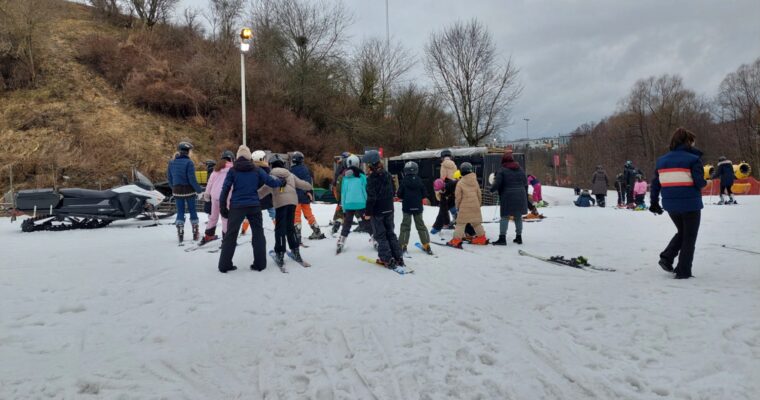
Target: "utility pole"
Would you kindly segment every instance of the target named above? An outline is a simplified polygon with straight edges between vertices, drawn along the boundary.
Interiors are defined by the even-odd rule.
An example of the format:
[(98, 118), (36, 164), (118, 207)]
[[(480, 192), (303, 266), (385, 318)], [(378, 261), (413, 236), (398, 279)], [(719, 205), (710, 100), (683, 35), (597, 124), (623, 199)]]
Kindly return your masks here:
[(526, 122), (526, 138), (529, 139), (529, 123), (530, 119), (528, 118), (523, 118)]
[(386, 16), (386, 46), (389, 48), (390, 45), (389, 40), (389, 0), (385, 0)]

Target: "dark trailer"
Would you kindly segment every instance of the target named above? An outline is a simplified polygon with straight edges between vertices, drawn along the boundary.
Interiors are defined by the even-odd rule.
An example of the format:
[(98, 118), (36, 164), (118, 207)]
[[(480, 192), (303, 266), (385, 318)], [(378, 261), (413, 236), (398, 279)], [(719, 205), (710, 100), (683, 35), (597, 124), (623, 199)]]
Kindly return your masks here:
[[(500, 148), (478, 147), (464, 147), (460, 148), (450, 148), (453, 160), (457, 166), (464, 162), (470, 162), (473, 166), (483, 193), (483, 205), (493, 205), (498, 204), (498, 196), (490, 193), (487, 187), (487, 177), (493, 172), (498, 172), (501, 167), (501, 157), (506, 149)], [(403, 167), (406, 162), (413, 161), (419, 165), (419, 175), (425, 184), (428, 198), (433, 206), (438, 204), (434, 195), (433, 182), (440, 177), (440, 156), (442, 149), (431, 149), (404, 153), (399, 156), (388, 158), (388, 171), (400, 181), (403, 177)], [(525, 161), (524, 154), (514, 152), (514, 158), (525, 170)]]

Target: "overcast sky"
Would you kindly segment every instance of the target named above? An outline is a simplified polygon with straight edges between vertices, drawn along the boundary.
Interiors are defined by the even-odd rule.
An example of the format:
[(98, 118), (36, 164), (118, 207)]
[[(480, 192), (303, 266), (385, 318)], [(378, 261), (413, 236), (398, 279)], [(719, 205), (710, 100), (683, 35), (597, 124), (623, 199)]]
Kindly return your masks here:
[[(614, 111), (637, 79), (669, 73), (682, 75), (686, 86), (712, 98), (725, 74), (760, 57), (760, 0), (410, 0), (389, 0), (390, 30), (393, 39), (399, 40), (416, 55), (419, 63), (409, 78), (424, 82), (424, 46), (430, 34), (458, 20), (479, 19), (488, 27), (503, 58), (511, 57), (520, 69), (520, 80), (524, 87), (524, 92), (513, 112), (513, 124), (502, 133), (505, 138), (512, 139), (525, 136), (525, 117), (530, 119), (530, 137), (549, 136), (568, 132), (585, 122), (596, 121)], [(342, 0), (355, 18), (349, 32), (351, 45), (358, 44), (364, 37), (385, 36), (385, 0)], [(181, 0), (178, 12), (185, 7), (205, 8), (208, 0)]]

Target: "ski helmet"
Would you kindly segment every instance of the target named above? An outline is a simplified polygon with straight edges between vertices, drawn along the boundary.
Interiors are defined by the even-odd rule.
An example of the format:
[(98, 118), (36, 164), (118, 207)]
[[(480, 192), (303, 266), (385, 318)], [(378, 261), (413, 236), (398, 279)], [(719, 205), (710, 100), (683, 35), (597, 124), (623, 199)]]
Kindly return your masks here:
[(279, 154), (275, 154), (269, 159), (269, 163), (272, 168), (283, 168), (285, 167), (285, 163), (281, 156)]
[(355, 167), (359, 168), (361, 162), (358, 156), (354, 155), (350, 155), (350, 156), (346, 158), (346, 165), (348, 168)]
[(365, 154), (363, 158), (364, 162), (369, 165), (371, 166), (376, 164), (380, 162), (381, 160), (379, 153), (377, 150), (370, 150), (365, 153)]
[(461, 175), (464, 176), (473, 172), (473, 166), (471, 163), (467, 162), (463, 162), (460, 166)]
[(449, 149), (445, 149), (441, 151), (440, 156), (441, 158), (448, 157), (452, 157), (452, 151)]
[(724, 156), (720, 156), (718, 160), (720, 162), (727, 160), (728, 159)]
[(419, 168), (417, 163), (413, 161), (409, 161), (404, 165), (404, 169), (403, 170), (405, 175), (417, 175), (419, 171)]
[(445, 184), (443, 180), (439, 178), (434, 181), (433, 186), (435, 191), (441, 191), (445, 188)]
[(257, 150), (253, 152), (252, 157), (252, 161), (257, 162), (261, 162), (265, 161), (266, 157), (266, 153), (264, 151), (260, 150)]
[(291, 159), (293, 163), (293, 164), (298, 165), (303, 164), (304, 160), (304, 155), (300, 151), (296, 151), (292, 154)]
[(632, 167), (633, 163), (632, 165), (632, 161), (628, 160), (627, 160), (625, 164), (626, 167)]
[(457, 180), (461, 179), (462, 175), (462, 174), (461, 170), (456, 170), (453, 175), (453, 179), (456, 180)]
[(220, 158), (223, 159), (225, 159), (229, 161), (233, 161), (235, 159), (235, 155), (232, 151), (228, 150), (225, 150), (222, 154)]
[(180, 153), (184, 153), (186, 154), (191, 150), (193, 149), (193, 145), (189, 142), (186, 142), (184, 141), (179, 143), (177, 148)]

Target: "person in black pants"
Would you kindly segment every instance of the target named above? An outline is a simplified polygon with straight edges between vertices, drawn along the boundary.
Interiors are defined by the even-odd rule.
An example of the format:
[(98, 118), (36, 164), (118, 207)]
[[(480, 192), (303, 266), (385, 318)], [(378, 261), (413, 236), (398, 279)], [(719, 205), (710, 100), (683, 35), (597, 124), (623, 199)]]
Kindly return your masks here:
[[(700, 159), (702, 152), (694, 148), (695, 140), (695, 134), (683, 128), (677, 128), (671, 139), (670, 151), (657, 160), (655, 175), (652, 181), (650, 211), (658, 215), (663, 213), (663, 209), (668, 211), (671, 219), (676, 227), (677, 231), (665, 249), (660, 255), (659, 266), (669, 272), (675, 272), (675, 279), (687, 279), (692, 277), (692, 263), (701, 217), (702, 201), (701, 190), (706, 184), (703, 174), (703, 166)], [(660, 193), (662, 193), (663, 205), (659, 204)], [(678, 256), (677, 266), (673, 269), (673, 263)]]
[(371, 172), (367, 180), (367, 198), (365, 214), (365, 218), (369, 218), (372, 224), (374, 238), (377, 243), (379, 261), (389, 269), (394, 269), (405, 266), (399, 242), (394, 230), (394, 189), (390, 174), (384, 168), (378, 152), (373, 149), (364, 154), (363, 160), (369, 167)]
[(635, 208), (635, 201), (633, 191), (636, 179), (637, 171), (630, 160), (625, 163), (623, 174), (625, 187), (625, 194), (626, 198), (624, 199), (625, 203), (628, 208)]
[(241, 145), (238, 150), (236, 159), (225, 179), (220, 196), (220, 213), (223, 217), (228, 218), (228, 228), (222, 242), (222, 247), (218, 265), (219, 271), (223, 273), (237, 269), (232, 262), (237, 244), (238, 233), (244, 219), (248, 219), (252, 232), (252, 244), (254, 260), (251, 269), (261, 271), (266, 268), (266, 243), (263, 231), (260, 202), (257, 191), (262, 184), (275, 188), (283, 186), (284, 182), (269, 175), (251, 162), (251, 153), (247, 146)]

